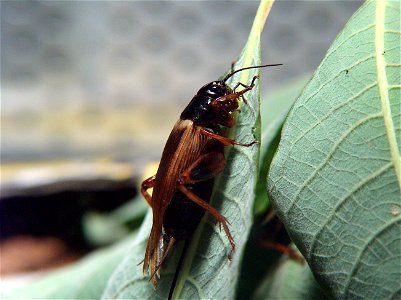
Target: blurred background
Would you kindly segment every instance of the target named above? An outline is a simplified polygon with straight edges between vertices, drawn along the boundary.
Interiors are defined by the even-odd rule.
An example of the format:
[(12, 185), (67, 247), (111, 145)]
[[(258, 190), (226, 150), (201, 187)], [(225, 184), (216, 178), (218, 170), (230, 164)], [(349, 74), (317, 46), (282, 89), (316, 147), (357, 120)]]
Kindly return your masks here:
[[(228, 69), (245, 44), (259, 1), (1, 1), (1, 65), (2, 161), (29, 160), (60, 158), (91, 157), (95, 155), (107, 155), (119, 160), (143, 159), (144, 154), (156, 159), (160, 156), (162, 146), (179, 113), (202, 85), (216, 79)], [(267, 22), (262, 39), (263, 63), (284, 63), (283, 67), (262, 71), (263, 93), (301, 75), (315, 70), (336, 35), (355, 10), (360, 6), (361, 1), (277, 1)]]
[[(228, 69), (245, 44), (259, 1), (1, 1), (1, 194), (0, 207), (1, 229), (2, 274), (11, 274), (41, 268), (50, 260), (54, 265), (68, 261), (97, 246), (124, 235), (113, 231), (100, 242), (95, 238), (90, 239), (83, 229), (83, 219), (92, 211), (104, 213), (113, 210), (136, 195), (136, 189), (146, 164), (159, 158), (166, 139), (179, 114), (201, 86), (216, 79)], [(283, 67), (262, 70), (262, 99), (267, 99), (270, 92), (315, 70), (334, 38), (363, 1), (277, 1), (267, 21), (261, 42), (263, 63), (284, 63)], [(16, 253), (15, 249), (34, 249), (45, 244), (60, 256), (49, 255), (33, 264), (30, 256), (28, 266), (11, 264), (26, 256), (26, 252)], [(144, 211), (144, 206), (132, 210)], [(54, 238), (62, 236), (62, 242)], [(92, 218), (94, 224), (100, 219)]]

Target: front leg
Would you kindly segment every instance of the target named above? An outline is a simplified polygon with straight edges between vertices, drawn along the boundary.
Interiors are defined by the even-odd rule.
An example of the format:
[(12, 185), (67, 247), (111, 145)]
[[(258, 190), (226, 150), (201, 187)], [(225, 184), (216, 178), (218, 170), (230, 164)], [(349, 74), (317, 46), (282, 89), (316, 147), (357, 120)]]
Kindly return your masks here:
[[(233, 89), (233, 93), (222, 96), (216, 99), (211, 102), (211, 106), (213, 106), (217, 108), (221, 107), (225, 107), (229, 105), (232, 105), (232, 103), (237, 102), (240, 97), (242, 97), (243, 98), (245, 103), (247, 104), (246, 100), (242, 96), (247, 92), (251, 90), (255, 87), (255, 81), (260, 77), (258, 76), (254, 76), (252, 80), (250, 85), (246, 85), (240, 82), (237, 83)], [(240, 86), (245, 87), (241, 91), (237, 92), (235, 90)]]
[(248, 103), (243, 94), (248, 91), (253, 89), (255, 81), (255, 80), (259, 78), (258, 76), (254, 76), (250, 85), (246, 85), (240, 82), (237, 83), (233, 89), (233, 92), (236, 93), (236, 89), (240, 86), (242, 86), (244, 88), (241, 92), (241, 96), (243, 101), (247, 106), (248, 104)]

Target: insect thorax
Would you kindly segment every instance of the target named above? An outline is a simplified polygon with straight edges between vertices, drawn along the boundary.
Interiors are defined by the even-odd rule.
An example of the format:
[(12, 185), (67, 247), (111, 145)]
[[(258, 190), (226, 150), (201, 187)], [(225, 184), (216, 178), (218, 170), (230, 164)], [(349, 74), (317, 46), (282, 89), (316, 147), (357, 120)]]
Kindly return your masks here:
[(191, 101), (181, 114), (181, 119), (189, 119), (194, 121), (198, 125), (206, 126), (210, 124), (214, 124), (218, 123), (220, 116), (219, 112), (214, 109), (210, 104), (214, 100), (225, 95), (232, 93), (231, 88), (222, 81), (213, 81), (203, 86), (192, 99)]

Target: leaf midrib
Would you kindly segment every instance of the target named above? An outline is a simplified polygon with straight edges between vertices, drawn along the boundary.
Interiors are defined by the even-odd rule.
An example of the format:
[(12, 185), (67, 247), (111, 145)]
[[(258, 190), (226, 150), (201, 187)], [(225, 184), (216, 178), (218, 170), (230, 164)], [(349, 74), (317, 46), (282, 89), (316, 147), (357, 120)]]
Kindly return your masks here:
[(399, 187), (401, 192), (401, 168), (400, 155), (397, 143), (394, 124), (393, 122), (388, 92), (389, 88), (386, 71), (385, 72), (386, 62), (384, 56), (385, 50), (384, 45), (384, 41), (385, 25), (384, 27), (386, 5), (387, 1), (376, 1), (376, 11), (375, 34), (375, 42), (377, 74), (379, 91), (383, 115), (385, 127), (389, 144), (391, 156), (395, 170)]

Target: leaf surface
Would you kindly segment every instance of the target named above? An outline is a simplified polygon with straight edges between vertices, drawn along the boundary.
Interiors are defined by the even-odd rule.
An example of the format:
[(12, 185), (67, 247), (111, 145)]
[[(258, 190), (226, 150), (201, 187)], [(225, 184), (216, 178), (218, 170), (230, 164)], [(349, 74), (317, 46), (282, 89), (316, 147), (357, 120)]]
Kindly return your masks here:
[(400, 148), (401, 143), (400, 108), (401, 91), (400, 26), (400, 1), (367, 1), (354, 15), (332, 45), (318, 69), (291, 111), (284, 128), (278, 152), (271, 166), (268, 181), (268, 189), (274, 205), (294, 241), (307, 260), (317, 279), (335, 298), (348, 299), (388, 299), (401, 297), (400, 282), (401, 237)]

